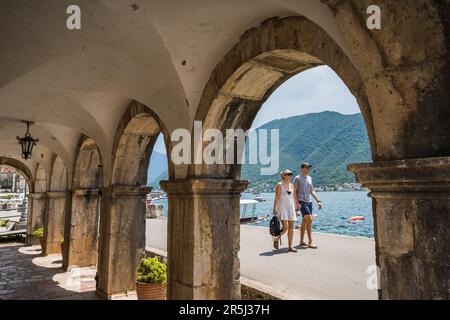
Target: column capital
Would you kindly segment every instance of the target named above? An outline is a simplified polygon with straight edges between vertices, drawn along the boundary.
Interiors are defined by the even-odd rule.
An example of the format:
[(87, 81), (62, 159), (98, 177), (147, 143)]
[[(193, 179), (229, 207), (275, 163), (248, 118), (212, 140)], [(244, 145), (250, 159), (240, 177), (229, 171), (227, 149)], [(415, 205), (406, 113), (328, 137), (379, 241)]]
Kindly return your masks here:
[(163, 190), (171, 196), (195, 195), (212, 196), (218, 196), (238, 194), (246, 190), (249, 182), (247, 180), (225, 179), (197, 178), (188, 178), (186, 179), (178, 179), (162, 181), (160, 183)]
[(118, 197), (133, 197), (131, 196), (139, 197), (143, 197), (147, 195), (147, 194), (151, 192), (152, 188), (147, 186), (139, 186), (119, 185), (115, 185), (111, 186), (111, 193), (113, 198)]
[(354, 173), (358, 182), (371, 190), (369, 196), (376, 198), (404, 198), (427, 199), (450, 199), (450, 157), (441, 157), (439, 158), (428, 158), (388, 161), (358, 164), (350, 164), (347, 169)]
[(33, 199), (42, 199), (47, 198), (47, 193), (45, 192), (33, 192), (35, 193), (30, 193), (27, 195)]
[(101, 192), (99, 188), (77, 188), (72, 193), (74, 197), (99, 197)]
[(67, 191), (50, 191), (52, 192), (47, 192), (47, 197), (50, 198), (63, 198), (67, 197)]

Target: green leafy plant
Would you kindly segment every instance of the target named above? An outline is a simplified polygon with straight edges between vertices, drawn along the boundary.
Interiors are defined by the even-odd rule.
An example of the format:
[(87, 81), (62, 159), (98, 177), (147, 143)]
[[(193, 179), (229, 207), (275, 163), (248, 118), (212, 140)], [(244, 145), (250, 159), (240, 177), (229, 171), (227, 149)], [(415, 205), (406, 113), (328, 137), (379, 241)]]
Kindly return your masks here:
[(139, 282), (150, 283), (165, 284), (167, 279), (167, 266), (156, 258), (152, 258), (142, 259), (140, 263), (139, 267), (137, 271), (137, 281)]
[(5, 194), (7, 195), (0, 195), (0, 199), (2, 199), (9, 200), (13, 198), (13, 195), (9, 194)]
[(41, 227), (37, 229), (33, 232), (33, 236), (37, 238), (42, 238), (44, 235), (44, 227)]
[(64, 238), (61, 238), (60, 240), (60, 244), (63, 245), (64, 243)]
[(9, 221), (10, 220), (0, 220), (0, 227), (4, 227), (7, 226), (7, 225)]

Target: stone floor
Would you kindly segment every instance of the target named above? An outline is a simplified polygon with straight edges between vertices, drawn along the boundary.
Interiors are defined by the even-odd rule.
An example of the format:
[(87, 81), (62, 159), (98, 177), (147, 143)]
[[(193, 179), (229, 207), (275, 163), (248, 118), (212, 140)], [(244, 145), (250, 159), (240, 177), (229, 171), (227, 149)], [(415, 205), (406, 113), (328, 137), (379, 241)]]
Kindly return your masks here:
[[(95, 294), (95, 279), (96, 267), (74, 268), (66, 272), (60, 267), (62, 266), (61, 255), (57, 254), (49, 255), (45, 257), (41, 256), (41, 251), (40, 246), (27, 246), (17, 243), (0, 243), (0, 300), (46, 300), (50, 299), (61, 300), (88, 300), (99, 299)], [(132, 294), (128, 296), (117, 297), (118, 300), (129, 299), (136, 299)]]

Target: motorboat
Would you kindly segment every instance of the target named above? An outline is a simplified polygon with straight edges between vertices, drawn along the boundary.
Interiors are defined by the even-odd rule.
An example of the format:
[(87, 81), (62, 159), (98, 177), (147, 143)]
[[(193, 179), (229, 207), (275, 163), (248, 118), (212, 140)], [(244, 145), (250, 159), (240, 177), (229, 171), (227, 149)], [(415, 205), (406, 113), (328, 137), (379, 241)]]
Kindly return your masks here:
[(252, 198), (252, 199), (257, 201), (258, 202), (263, 202), (267, 200), (261, 196), (260, 193), (253, 193)]
[(256, 206), (259, 202), (259, 201), (252, 199), (241, 199), (240, 202), (240, 208), (241, 206), (240, 215), (240, 223), (243, 224), (248, 224), (257, 223), (265, 220), (269, 218), (269, 214), (263, 215), (257, 215), (256, 212)]

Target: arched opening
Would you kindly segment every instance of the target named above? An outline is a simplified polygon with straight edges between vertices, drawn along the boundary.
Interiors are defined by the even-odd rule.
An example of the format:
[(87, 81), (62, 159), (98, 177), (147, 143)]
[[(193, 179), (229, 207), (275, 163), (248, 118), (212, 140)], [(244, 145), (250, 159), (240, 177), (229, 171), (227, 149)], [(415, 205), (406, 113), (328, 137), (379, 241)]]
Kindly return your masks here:
[(44, 227), (47, 209), (47, 197), (46, 193), (48, 189), (47, 188), (47, 173), (42, 164), (38, 163), (35, 173), (34, 186), (34, 192), (30, 193), (29, 204), (30, 212), (28, 221), (27, 234), (27, 244), (31, 245), (35, 245), (40, 244), (40, 240), (33, 236), (33, 232), (39, 228)]
[[(245, 286), (250, 280), (272, 287), (275, 294), (286, 295), (299, 299), (377, 299), (377, 291), (367, 287), (368, 267), (376, 265), (372, 207), (372, 202), (364, 188), (356, 183), (355, 176), (346, 170), (350, 163), (371, 162), (370, 146), (364, 122), (355, 99), (340, 78), (328, 66), (319, 66), (294, 75), (276, 89), (259, 109), (251, 127), (255, 134), (248, 137), (245, 147), (245, 160), (241, 166), (241, 178), (250, 182), (248, 187), (241, 197), (240, 261), (242, 282)], [(279, 249), (275, 251), (268, 229), (274, 206), (276, 185), (281, 182), (280, 171), (287, 169), (293, 172), (290, 184), (283, 185), (294, 192), (294, 183), (301, 172), (300, 165), (305, 162), (313, 165), (310, 175), (317, 196), (321, 202), (321, 211), (313, 196), (308, 196), (312, 209), (311, 215), (302, 217), (302, 212), (292, 216), (293, 236), (292, 248), (298, 252), (289, 252), (288, 234), (284, 234)], [(312, 246), (318, 245), (318, 251), (307, 246), (309, 239), (306, 222), (312, 217)], [(297, 271), (294, 277), (284, 271), (290, 268), (294, 270), (315, 270), (312, 273)], [(249, 152), (255, 152), (258, 159), (254, 165), (250, 163)], [(303, 219), (304, 245), (300, 245)], [(253, 151), (248, 148), (255, 141), (258, 147)], [(267, 152), (260, 152), (267, 144)], [(271, 160), (265, 162), (262, 157)], [(286, 192), (282, 187), (280, 193)]]
[(61, 157), (54, 155), (51, 171), (49, 192), (47, 192), (47, 196), (48, 200), (46, 217), (45, 220), (44, 241), (45, 245), (43, 249), (44, 254), (61, 253), (61, 244), (63, 240), (66, 214), (67, 200), (67, 169), (65, 164)]
[(164, 136), (161, 132), (158, 137), (153, 148), (148, 169), (147, 183), (152, 189), (151, 193), (147, 196), (146, 203), (146, 247), (149, 252), (159, 255), (166, 256), (167, 252), (167, 229), (168, 207), (168, 201), (167, 194), (160, 188), (160, 182), (169, 179), (168, 164), (168, 157), (166, 147), (164, 141)]
[[(352, 63), (336, 44), (320, 28), (310, 21), (301, 17), (266, 20), (259, 28), (248, 30), (242, 37), (239, 43), (228, 52), (213, 72), (202, 97), (196, 119), (202, 122), (203, 130), (218, 129), (225, 137), (227, 129), (236, 129), (249, 130), (259, 110), (275, 90), (289, 79), (305, 71), (319, 66), (326, 65), (336, 72), (356, 99), (362, 114), (362, 120), (367, 130), (371, 153), (370, 157), (376, 159), (376, 143), (371, 112), (360, 75)], [(210, 164), (192, 165), (189, 169), (190, 175), (217, 179), (219, 177), (236, 181), (241, 178), (241, 164), (234, 162), (230, 163), (224, 158), (223, 164)], [(239, 239), (240, 227), (236, 221), (240, 215), (233, 211), (233, 215), (222, 219), (214, 218), (221, 226), (214, 225), (214, 229), (223, 228), (226, 237), (231, 233)], [(239, 265), (238, 253), (239, 245), (231, 247), (223, 243), (223, 251), (229, 252), (229, 258)], [(292, 168), (286, 168), (298, 173), (301, 161), (306, 161), (306, 159), (295, 159), (298, 163)], [(239, 199), (234, 195), (232, 210), (236, 210)], [(359, 274), (367, 279), (366, 271), (367, 265)], [(237, 144), (237, 152), (242, 152), (244, 144)], [(217, 242), (214, 248), (206, 246), (205, 250), (217, 250)], [(226, 145), (226, 149), (235, 150), (235, 145)], [(239, 273), (239, 267), (232, 274)], [(210, 246), (214, 246), (213, 240)]]
[(30, 181), (32, 181), (31, 170), (20, 162), (14, 159), (0, 157), (0, 234), (3, 234), (2, 240), (22, 236), (18, 232), (26, 232), (28, 217), (28, 198), (30, 190)]
[(151, 189), (147, 185), (147, 178), (150, 158), (154, 146), (161, 132), (167, 138), (167, 132), (157, 115), (140, 103), (133, 101), (129, 106), (122, 118), (117, 130), (114, 144), (111, 177), (108, 204), (102, 207), (101, 228), (101, 249), (99, 263), (99, 284), (97, 292), (107, 297), (135, 288), (135, 277), (138, 264), (144, 253), (146, 246), (145, 240), (146, 226), (146, 199)]
[(66, 221), (65, 239), (69, 240), (65, 247), (67, 251), (67, 259), (64, 261), (66, 266), (95, 266), (97, 262), (100, 211), (101, 205), (102, 167), (102, 159), (99, 149), (94, 141), (86, 136), (82, 136), (79, 143), (78, 148), (74, 171), (72, 189), (72, 200), (70, 213), (69, 217)]

